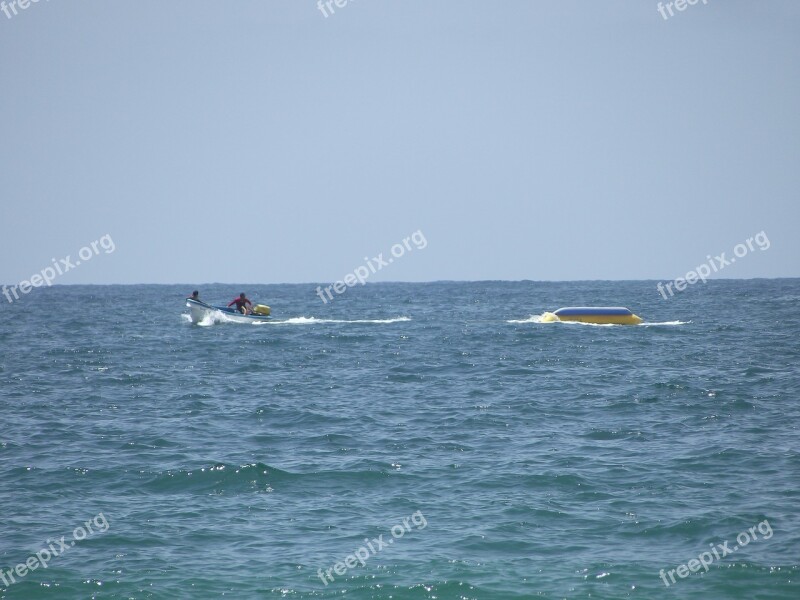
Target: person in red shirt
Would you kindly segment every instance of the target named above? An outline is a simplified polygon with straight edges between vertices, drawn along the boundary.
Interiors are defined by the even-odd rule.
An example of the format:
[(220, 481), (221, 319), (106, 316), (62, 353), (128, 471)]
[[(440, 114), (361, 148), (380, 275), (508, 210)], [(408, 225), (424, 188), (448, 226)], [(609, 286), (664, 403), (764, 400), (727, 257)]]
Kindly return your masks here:
[(252, 304), (250, 300), (246, 298), (245, 292), (242, 292), (239, 297), (236, 298), (226, 306), (230, 307), (235, 304), (237, 311), (243, 314), (249, 314), (252, 310)]

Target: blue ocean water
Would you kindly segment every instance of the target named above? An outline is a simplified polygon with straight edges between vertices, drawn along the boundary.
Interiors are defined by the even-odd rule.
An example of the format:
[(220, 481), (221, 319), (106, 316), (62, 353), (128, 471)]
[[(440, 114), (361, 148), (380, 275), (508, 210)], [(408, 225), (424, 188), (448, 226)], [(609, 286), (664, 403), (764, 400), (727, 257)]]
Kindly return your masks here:
[[(0, 575), (0, 599), (279, 598), (419, 599), (626, 598), (796, 599), (800, 597), (800, 439), (799, 435), (800, 280), (709, 281), (663, 300), (652, 281), (542, 283), (538, 282), (386, 283), (354, 288), (323, 305), (312, 285), (200, 286), (202, 298), (219, 304), (241, 292), (273, 307), (273, 322), (259, 325), (223, 323), (203, 327), (189, 323), (182, 300), (195, 286), (57, 286), (37, 290), (0, 310)], [(646, 319), (636, 327), (538, 323), (535, 315), (567, 305), (623, 305)]]

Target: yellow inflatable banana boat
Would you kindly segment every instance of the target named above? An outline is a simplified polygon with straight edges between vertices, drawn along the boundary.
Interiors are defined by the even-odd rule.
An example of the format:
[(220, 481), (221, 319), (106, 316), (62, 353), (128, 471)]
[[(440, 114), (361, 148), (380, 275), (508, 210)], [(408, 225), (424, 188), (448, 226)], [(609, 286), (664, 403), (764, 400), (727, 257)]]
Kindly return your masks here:
[(554, 312), (545, 312), (540, 320), (544, 322), (571, 321), (599, 324), (616, 324), (635, 325), (640, 323), (644, 320), (625, 307), (566, 307), (558, 309)]

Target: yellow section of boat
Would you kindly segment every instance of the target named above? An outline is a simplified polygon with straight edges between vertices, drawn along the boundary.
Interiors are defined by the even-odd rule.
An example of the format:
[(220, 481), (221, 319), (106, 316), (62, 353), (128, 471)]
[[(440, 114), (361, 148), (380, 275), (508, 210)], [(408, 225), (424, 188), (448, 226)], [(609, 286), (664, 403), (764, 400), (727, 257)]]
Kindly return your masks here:
[(266, 316), (270, 315), (271, 311), (270, 307), (266, 305), (258, 304), (253, 307), (252, 312), (261, 315)]

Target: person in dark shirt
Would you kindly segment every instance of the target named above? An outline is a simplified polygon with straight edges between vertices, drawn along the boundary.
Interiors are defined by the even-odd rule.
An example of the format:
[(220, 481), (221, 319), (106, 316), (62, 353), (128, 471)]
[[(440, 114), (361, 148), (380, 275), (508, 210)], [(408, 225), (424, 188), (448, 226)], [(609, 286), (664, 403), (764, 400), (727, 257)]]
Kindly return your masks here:
[(237, 311), (245, 315), (250, 313), (252, 308), (252, 304), (250, 300), (246, 298), (245, 292), (242, 292), (239, 297), (236, 298), (226, 306), (230, 307), (235, 304)]

